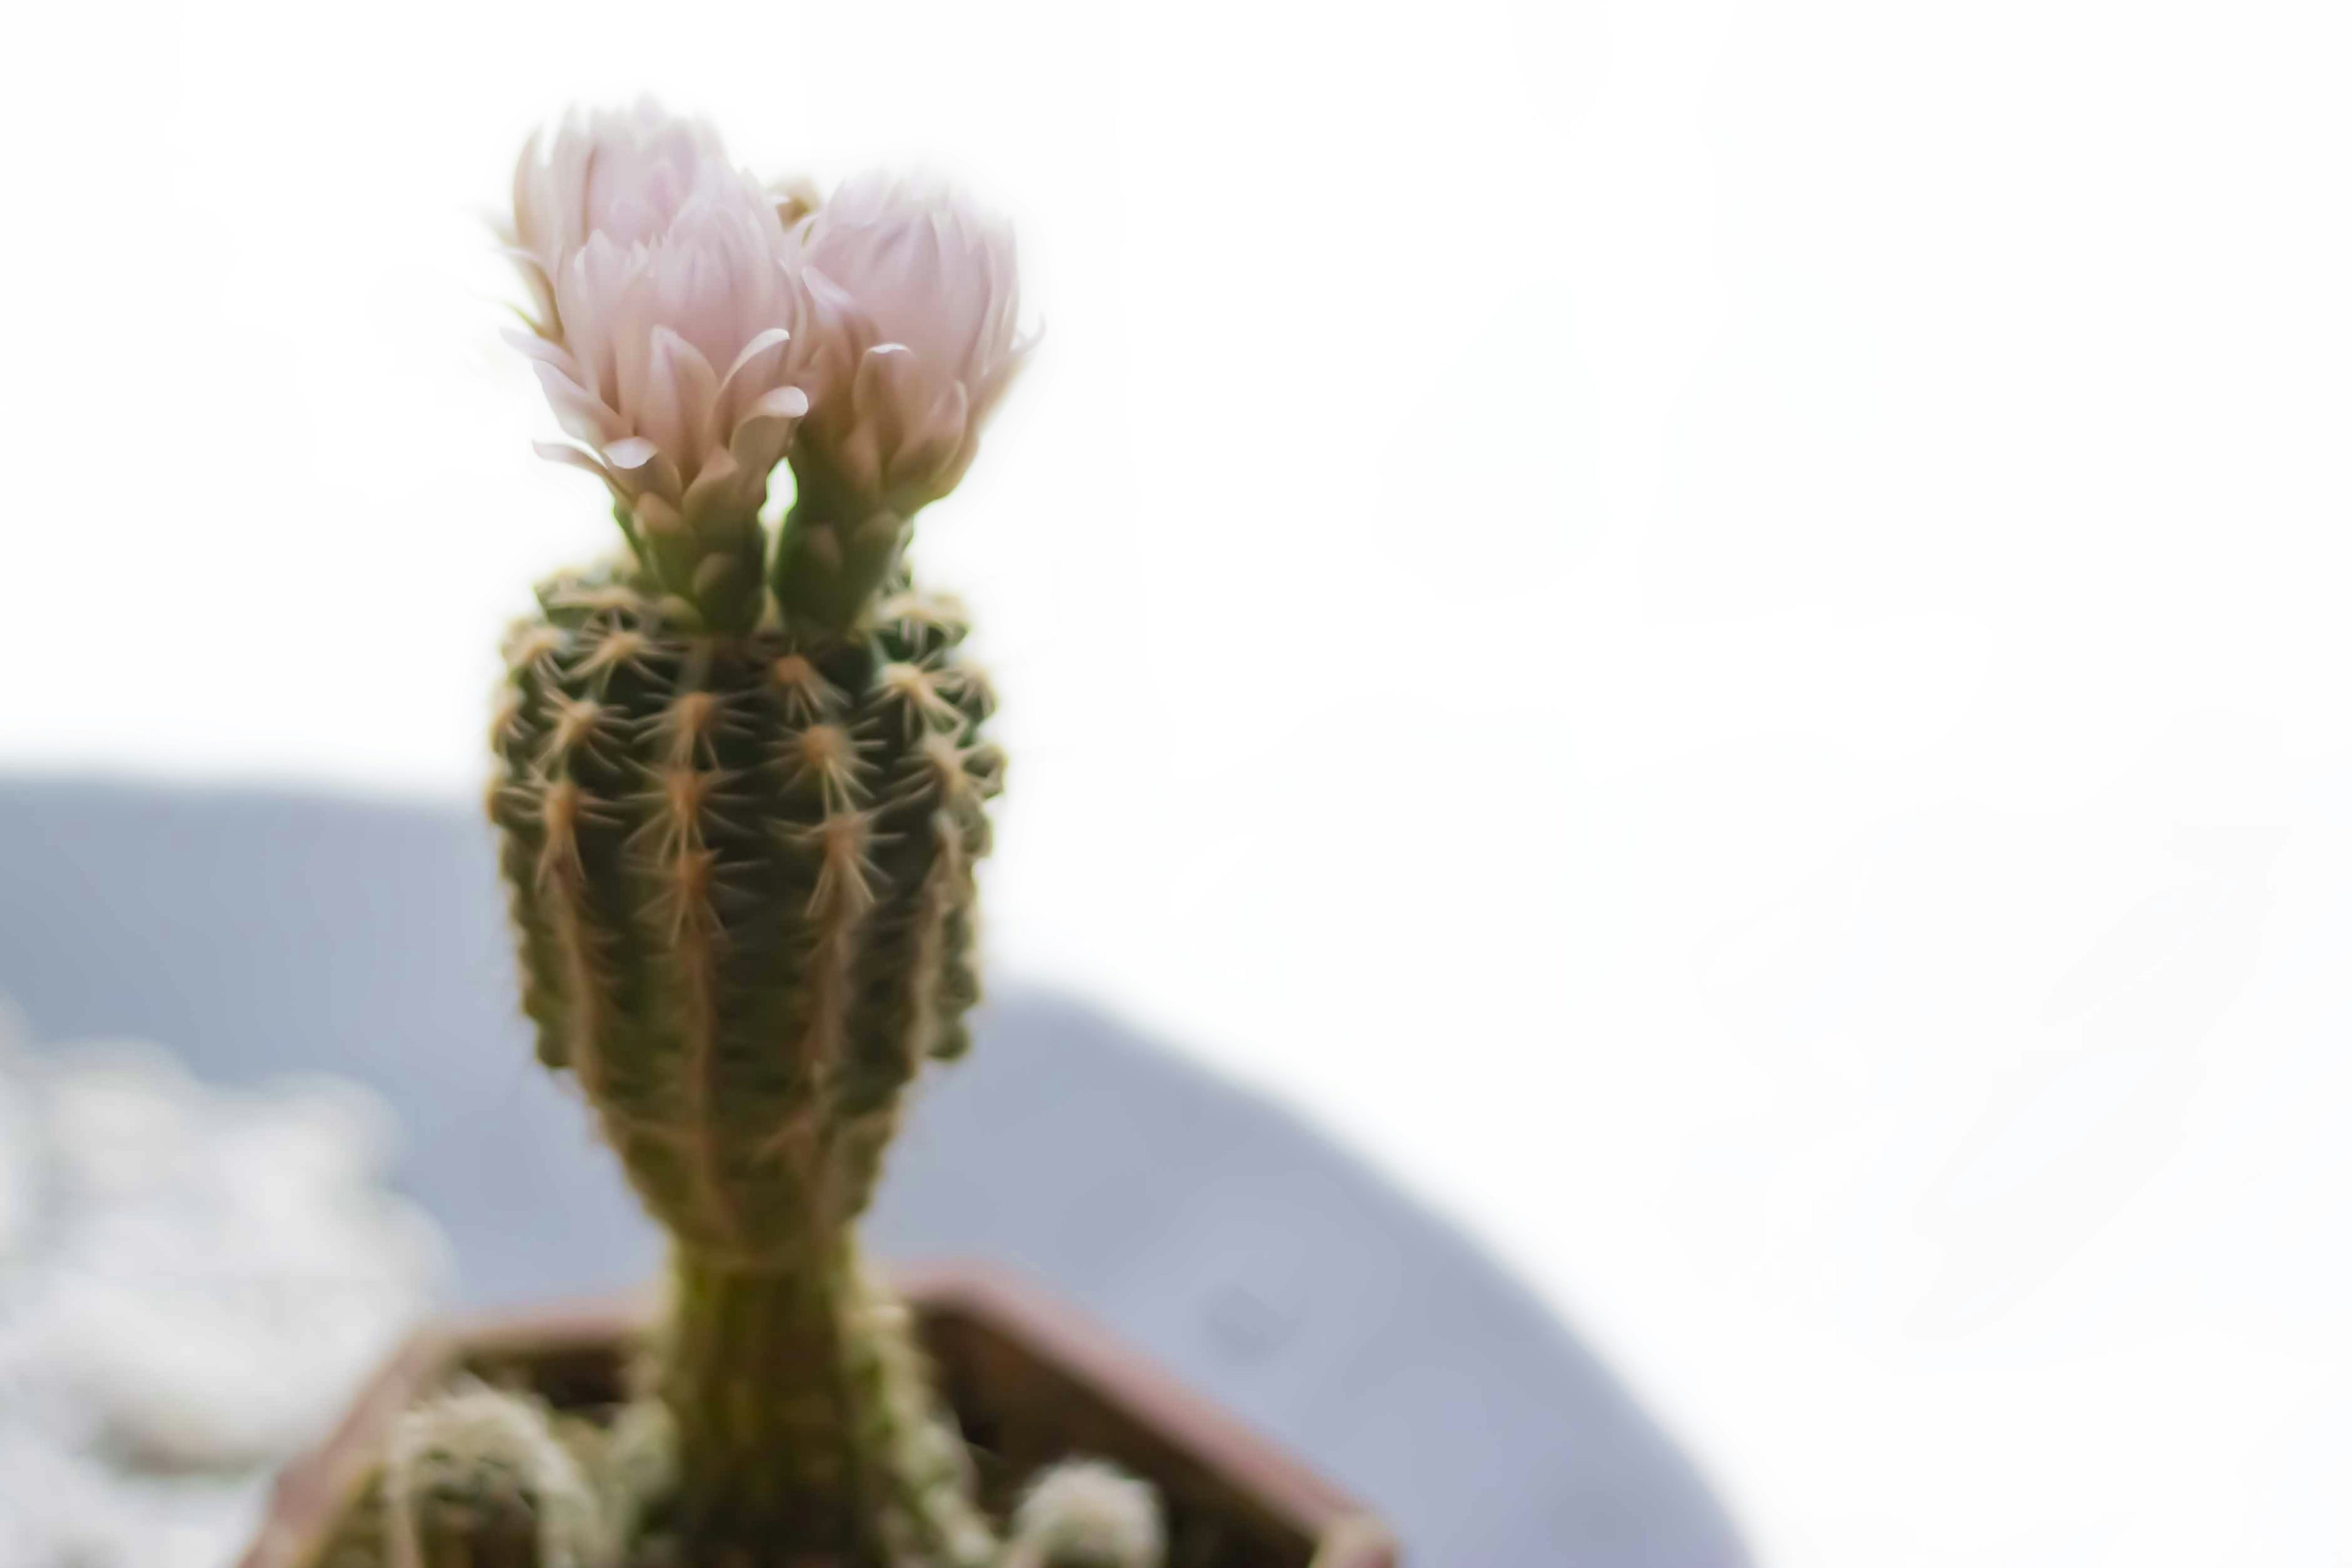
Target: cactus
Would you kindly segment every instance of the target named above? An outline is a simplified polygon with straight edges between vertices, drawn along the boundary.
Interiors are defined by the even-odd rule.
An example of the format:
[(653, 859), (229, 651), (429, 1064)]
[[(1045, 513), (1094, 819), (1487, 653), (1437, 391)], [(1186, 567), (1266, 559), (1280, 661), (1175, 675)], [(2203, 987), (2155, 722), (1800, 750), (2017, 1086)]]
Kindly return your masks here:
[[(384, 1500), (404, 1567), (626, 1568), (636, 1562), (734, 1568), (970, 1568), (1065, 1559), (1064, 1540), (1124, 1568), (1150, 1568), (1159, 1538), (1116, 1484), (1062, 1486), (1009, 1549), (977, 1506), (968, 1452), (931, 1391), (903, 1308), (861, 1264), (856, 1237), (909, 1085), (927, 1062), (961, 1055), (975, 998), (974, 881), (1004, 763), (982, 733), (994, 698), (962, 648), (969, 626), (955, 601), (917, 587), (904, 558), (914, 515), (961, 479), (982, 424), (1021, 362), (1009, 237), (943, 191), (869, 181), (783, 202), (725, 161), (712, 132), (647, 106), (573, 124), (523, 154), (511, 242), (539, 307), (520, 344), (577, 445), (541, 449), (605, 479), (626, 549), (597, 565), (552, 576), (507, 640), (489, 800), (539, 1058), (577, 1084), (644, 1205), (673, 1238), (668, 1307), (654, 1347), (653, 1392), (592, 1442), (522, 1397), (477, 1387), (414, 1413), (387, 1469)], [(1062, 1494), (1125, 1502), (1125, 1531), (1055, 1512)], [(789, 459), (797, 494), (779, 529), (761, 521), (771, 469)]]
[(558, 1437), (543, 1405), (478, 1384), (467, 1384), (404, 1413), (392, 1434), (384, 1482), (389, 1511), (393, 1568), (612, 1568), (618, 1553), (614, 1530), (575, 1456)]
[(655, 597), (616, 568), (557, 578), (541, 591), (542, 612), (509, 637), (508, 697), (494, 731), (501, 770), (491, 798), (541, 1058), (579, 1083), (646, 1205), (674, 1237), (677, 1260), (660, 1391), (679, 1426), (681, 1526), (693, 1540), (752, 1543), (782, 1535), (851, 1561), (880, 1561), (885, 1536), (921, 1542), (924, 1561), (984, 1563), (990, 1551), (925, 1405), (899, 1314), (859, 1269), (851, 1226), (870, 1198), (905, 1089), (926, 1059), (959, 1055), (969, 1042), (962, 1014), (978, 994), (972, 946), (973, 866), (989, 846), (983, 802), (998, 789), (1003, 759), (978, 733), (993, 703), (986, 682), (961, 654), (966, 625), (951, 602), (898, 584), (853, 632), (812, 647), (773, 626), (740, 639), (675, 630)]
[(1149, 1486), (1100, 1460), (1067, 1460), (1046, 1470), (1031, 1485), (1014, 1514), (1010, 1541), (999, 1568), (1158, 1568), (1165, 1551), (1164, 1529), (1156, 1495)]

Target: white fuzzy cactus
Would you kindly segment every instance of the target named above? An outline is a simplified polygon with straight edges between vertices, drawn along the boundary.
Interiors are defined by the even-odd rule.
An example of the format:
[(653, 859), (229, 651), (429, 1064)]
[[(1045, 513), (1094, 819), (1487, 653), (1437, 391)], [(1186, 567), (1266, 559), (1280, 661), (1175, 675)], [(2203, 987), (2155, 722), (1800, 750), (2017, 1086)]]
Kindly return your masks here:
[(1082, 1459), (1064, 1462), (1045, 1472), (1030, 1488), (1014, 1515), (1011, 1540), (1001, 1568), (1160, 1568), (1165, 1553), (1164, 1531), (1157, 1497), (1150, 1487), (1105, 1461)]
[(621, 1543), (577, 1458), (554, 1435), (543, 1405), (476, 1383), (452, 1389), (403, 1414), (390, 1437), (384, 1481), (394, 1568), (470, 1568), (494, 1542), (509, 1559), (539, 1568), (612, 1568)]

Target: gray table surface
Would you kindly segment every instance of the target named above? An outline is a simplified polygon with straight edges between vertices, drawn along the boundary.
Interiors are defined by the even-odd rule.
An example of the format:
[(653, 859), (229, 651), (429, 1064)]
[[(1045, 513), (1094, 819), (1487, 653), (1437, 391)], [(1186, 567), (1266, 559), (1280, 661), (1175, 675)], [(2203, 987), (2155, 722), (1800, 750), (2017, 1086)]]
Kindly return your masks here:
[[(1714, 1568), (1749, 1559), (1705, 1484), (1602, 1364), (1489, 1258), (1294, 1119), (1064, 999), (1007, 990), (985, 1006), (972, 1058), (929, 1076), (867, 1233), (881, 1255), (984, 1257), (1022, 1268), (1370, 1501), (1397, 1528), (1414, 1568), (1555, 1564)], [(659, 1247), (567, 1088), (535, 1068), (519, 1016), (486, 831), (465, 813), (302, 795), (161, 789), (80, 779), (0, 780), (0, 983), (44, 1040), (130, 1035), (164, 1043), (216, 1082), (327, 1070), (373, 1085), (402, 1117), (407, 1145), (397, 1179), (448, 1231), (469, 1302), (501, 1303), (639, 1283), (657, 1264)]]

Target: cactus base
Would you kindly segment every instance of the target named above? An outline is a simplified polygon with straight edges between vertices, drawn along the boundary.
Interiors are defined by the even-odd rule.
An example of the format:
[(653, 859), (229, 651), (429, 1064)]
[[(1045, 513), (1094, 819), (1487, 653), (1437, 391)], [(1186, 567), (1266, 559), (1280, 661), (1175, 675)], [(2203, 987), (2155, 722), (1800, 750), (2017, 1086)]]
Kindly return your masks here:
[[(1196, 1568), (1396, 1568), (1388, 1535), (1339, 1489), (1182, 1386), (1069, 1309), (992, 1269), (950, 1265), (895, 1272), (891, 1282), (958, 1425), (983, 1507), (1001, 1519), (1038, 1470), (1076, 1452), (1106, 1457), (1156, 1485), (1166, 1508), (1169, 1562)], [(599, 1302), (430, 1329), (396, 1356), (361, 1395), (341, 1428), (281, 1476), (267, 1521), (239, 1568), (374, 1568), (390, 1562), (379, 1486), (386, 1436), (401, 1411), (464, 1374), (538, 1394), (560, 1413), (595, 1422), (619, 1407), (656, 1321), (650, 1300)], [(645, 1568), (703, 1568), (664, 1552), (656, 1529), (635, 1560)]]
[(962, 1445), (937, 1411), (904, 1304), (866, 1273), (845, 1241), (824, 1267), (765, 1272), (711, 1265), (682, 1253), (673, 1266), (672, 1301), (663, 1321), (660, 1399), (678, 1427), (679, 1447), (699, 1461), (680, 1477), (670, 1507), (684, 1536), (751, 1564), (769, 1560), (772, 1542), (792, 1542), (794, 1555), (853, 1564), (918, 1561), (969, 1568), (988, 1568), (997, 1553), (994, 1537), (970, 1500), (970, 1463)]

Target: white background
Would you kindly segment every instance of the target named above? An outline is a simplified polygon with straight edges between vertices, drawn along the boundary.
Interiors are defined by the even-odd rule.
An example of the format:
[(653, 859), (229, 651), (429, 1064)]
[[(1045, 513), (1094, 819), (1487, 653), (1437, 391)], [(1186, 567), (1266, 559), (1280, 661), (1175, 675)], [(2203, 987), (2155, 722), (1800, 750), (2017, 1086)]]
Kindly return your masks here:
[(1484, 1237), (1628, 1372), (1777, 1565), (2352, 1562), (2352, 702), (2351, 16), (2323, 3), (1368, 4), (490, 5), (398, 4), (26, 8), (6, 23), (0, 764), (324, 783), (403, 795), (473, 792), (496, 634), (534, 574), (605, 543), (601, 494), (528, 451), (552, 422), (495, 334), (508, 280), (482, 232), (525, 128), (568, 100), (654, 90), (718, 119), (745, 162), (822, 175), (918, 158), (962, 174), (1017, 219), (1045, 347), (961, 494), (926, 516), (919, 559), (980, 613), (1016, 763), (988, 895), (1001, 967), (1083, 990), (1298, 1105)]

